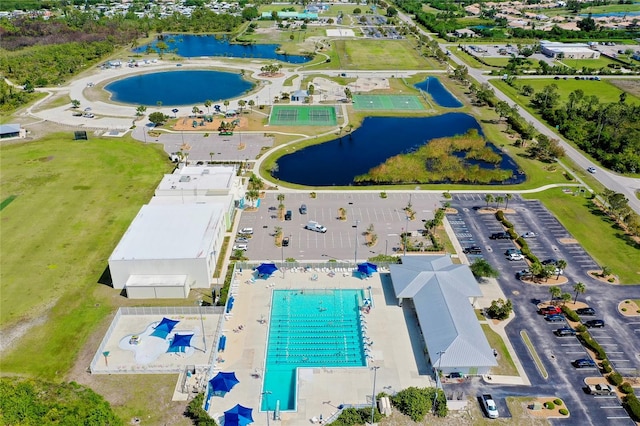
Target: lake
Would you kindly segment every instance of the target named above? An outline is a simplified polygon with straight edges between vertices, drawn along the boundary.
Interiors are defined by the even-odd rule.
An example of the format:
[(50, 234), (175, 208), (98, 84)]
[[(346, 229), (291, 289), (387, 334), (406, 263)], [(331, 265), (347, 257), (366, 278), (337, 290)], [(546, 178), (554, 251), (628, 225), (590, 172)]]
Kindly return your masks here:
[[(275, 59), (284, 62), (298, 64), (310, 61), (310, 57), (298, 55), (287, 55), (275, 52), (280, 46), (275, 44), (239, 44), (231, 43), (227, 37), (217, 37), (212, 35), (166, 34), (163, 40), (168, 46), (168, 52), (176, 51), (177, 54), (183, 57), (219, 57), (242, 58)], [(136, 53), (144, 53), (147, 49), (148, 44), (132, 49)], [(159, 40), (156, 40), (149, 44), (157, 53), (159, 51), (156, 46)]]
[[(274, 177), (283, 181), (310, 186), (352, 185), (356, 176), (367, 173), (370, 169), (383, 163), (389, 158), (399, 154), (411, 152), (431, 139), (452, 136), (465, 133), (471, 129), (476, 129), (481, 133), (480, 125), (472, 116), (462, 113), (448, 113), (441, 116), (412, 118), (382, 117), (368, 117), (364, 119), (362, 126), (350, 134), (344, 133), (342, 137), (328, 142), (307, 147), (277, 159), (278, 170), (273, 173)], [(502, 154), (502, 160), (498, 167), (513, 171), (513, 177), (507, 182), (499, 182), (499, 184), (513, 184), (525, 182), (525, 174), (518, 174), (518, 166), (509, 156)], [(482, 167), (495, 168), (493, 164), (487, 164)]]
[(464, 105), (450, 93), (444, 86), (437, 77), (429, 77), (422, 82), (413, 86), (431, 95), (434, 101), (440, 106), (448, 108), (456, 108), (461, 107)]
[(235, 98), (253, 89), (253, 84), (245, 80), (238, 74), (227, 72), (199, 70), (180, 70), (136, 75), (112, 82), (105, 86), (105, 90), (111, 92), (111, 100), (126, 103), (139, 105), (154, 106), (160, 101), (163, 106), (201, 105), (208, 99), (214, 102), (221, 102), (225, 99)]

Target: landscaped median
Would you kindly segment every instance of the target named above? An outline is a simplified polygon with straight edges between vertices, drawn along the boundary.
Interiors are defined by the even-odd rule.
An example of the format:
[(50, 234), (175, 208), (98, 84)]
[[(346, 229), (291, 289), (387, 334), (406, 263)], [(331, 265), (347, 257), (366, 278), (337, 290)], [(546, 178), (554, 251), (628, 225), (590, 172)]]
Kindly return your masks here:
[(524, 329), (519, 333), (532, 358), (537, 368), (541, 375), (544, 379), (548, 379), (549, 375), (545, 367), (535, 349), (526, 331)]

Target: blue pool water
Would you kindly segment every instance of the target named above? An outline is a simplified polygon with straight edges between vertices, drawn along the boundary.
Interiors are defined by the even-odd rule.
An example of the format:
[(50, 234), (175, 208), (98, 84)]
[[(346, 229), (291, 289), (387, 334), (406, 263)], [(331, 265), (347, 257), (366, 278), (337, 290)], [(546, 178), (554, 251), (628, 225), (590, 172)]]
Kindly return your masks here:
[(263, 392), (270, 392), (262, 401), (261, 410), (274, 410), (278, 400), (282, 411), (297, 410), (297, 368), (304, 367), (316, 368), (323, 367), (366, 367), (366, 360), (359, 309), (364, 299), (363, 290), (345, 290), (305, 289), (303, 290), (275, 290), (273, 294), (263, 388)]
[[(163, 40), (168, 47), (169, 52), (176, 51), (179, 56), (186, 57), (198, 57), (205, 56), (239, 58), (249, 58), (272, 59), (284, 62), (297, 64), (308, 62), (312, 58), (304, 56), (280, 54), (276, 52), (279, 46), (274, 44), (251, 44), (247, 45), (230, 43), (228, 37), (218, 37), (210, 35), (166, 34)], [(142, 53), (146, 52), (148, 44), (132, 49), (136, 53)], [(158, 39), (149, 44), (154, 51), (159, 52), (157, 47)]]
[(139, 105), (156, 105), (159, 101), (164, 106), (201, 105), (208, 99), (214, 102), (239, 96), (253, 88), (252, 84), (244, 79), (238, 74), (228, 72), (196, 70), (161, 72), (137, 75), (112, 82), (105, 86), (105, 90), (111, 92), (111, 99), (115, 101)]
[(431, 95), (434, 101), (440, 106), (448, 108), (457, 108), (462, 106), (463, 104), (450, 93), (444, 86), (437, 77), (429, 77), (422, 82), (413, 86)]
[[(366, 117), (360, 128), (337, 139), (320, 144), (307, 147), (283, 156), (277, 160), (278, 169), (272, 175), (283, 181), (312, 186), (352, 185), (355, 177), (368, 172), (372, 168), (384, 163), (387, 159), (396, 155), (413, 151), (432, 139), (452, 136), (465, 133), (470, 129), (476, 129), (482, 134), (481, 127), (473, 116), (462, 113), (447, 113), (440, 116), (403, 118), (393, 117)], [(515, 184), (524, 182), (526, 175), (518, 173), (518, 166), (512, 158), (501, 152), (502, 160), (498, 167), (513, 172), (511, 179), (495, 184)], [(494, 168), (495, 164), (480, 164), (484, 168)]]

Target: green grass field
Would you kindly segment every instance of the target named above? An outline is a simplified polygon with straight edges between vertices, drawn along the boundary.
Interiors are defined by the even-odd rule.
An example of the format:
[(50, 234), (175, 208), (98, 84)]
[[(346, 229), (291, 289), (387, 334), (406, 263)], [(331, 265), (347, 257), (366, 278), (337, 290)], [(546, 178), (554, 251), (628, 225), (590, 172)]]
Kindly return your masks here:
[(577, 70), (582, 70), (583, 67), (595, 69), (607, 68), (609, 64), (620, 64), (606, 57), (601, 57), (596, 59), (560, 59), (556, 60), (556, 62)]
[[(622, 90), (604, 80), (601, 81), (579, 80), (570, 77), (566, 80), (543, 79), (524, 79), (516, 80), (516, 85), (520, 86), (529, 85), (534, 88), (535, 92), (541, 92), (545, 86), (553, 84), (557, 86), (561, 102), (567, 101), (570, 93), (581, 88), (586, 95), (596, 95), (601, 103), (618, 102)], [(501, 80), (494, 79), (490, 82), (523, 106), (527, 106), (530, 98), (518, 94), (517, 90)], [(640, 99), (628, 93), (626, 103), (640, 103)]]
[(409, 69), (426, 69), (428, 66), (428, 61), (419, 54), (415, 47), (414, 43), (408, 40), (336, 40), (331, 42), (339, 54), (339, 68), (363, 70), (373, 70), (380, 69), (391, 70), (396, 69), (400, 70)]
[(32, 374), (47, 378), (59, 377), (68, 370), (87, 337), (112, 309), (110, 303), (95, 297), (94, 291), (101, 286), (98, 282), (107, 265), (108, 257), (142, 204), (147, 203), (163, 173), (170, 172), (171, 166), (165, 154), (155, 145), (144, 145), (127, 138), (90, 138), (89, 142), (73, 142), (71, 132), (47, 136), (42, 140), (0, 147), (0, 178), (2, 183), (0, 200), (14, 194), (19, 196), (1, 212), (2, 234), (0, 280), (2, 284), (0, 323), (3, 330), (22, 321), (46, 317), (44, 322), (34, 327), (2, 360), (2, 371)]
[(580, 243), (599, 265), (605, 265), (610, 267), (615, 275), (617, 275), (623, 284), (640, 284), (640, 249), (632, 245), (622, 231), (598, 210), (592, 207), (590, 200), (583, 197), (564, 193), (560, 187), (546, 191), (525, 195), (524, 198), (541, 200), (545, 205)]

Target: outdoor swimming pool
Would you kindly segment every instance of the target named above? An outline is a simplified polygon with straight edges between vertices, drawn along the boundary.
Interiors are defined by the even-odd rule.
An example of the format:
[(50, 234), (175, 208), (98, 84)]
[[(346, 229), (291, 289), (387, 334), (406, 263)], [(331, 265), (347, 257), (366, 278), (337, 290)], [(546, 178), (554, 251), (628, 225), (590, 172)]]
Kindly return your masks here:
[(305, 290), (277, 290), (273, 291), (263, 390), (266, 394), (261, 406), (262, 410), (274, 410), (279, 400), (279, 409), (283, 411), (297, 410), (297, 369), (301, 367), (366, 367), (366, 358), (363, 340), (364, 336), (359, 309), (365, 298), (362, 290), (303, 289)]

